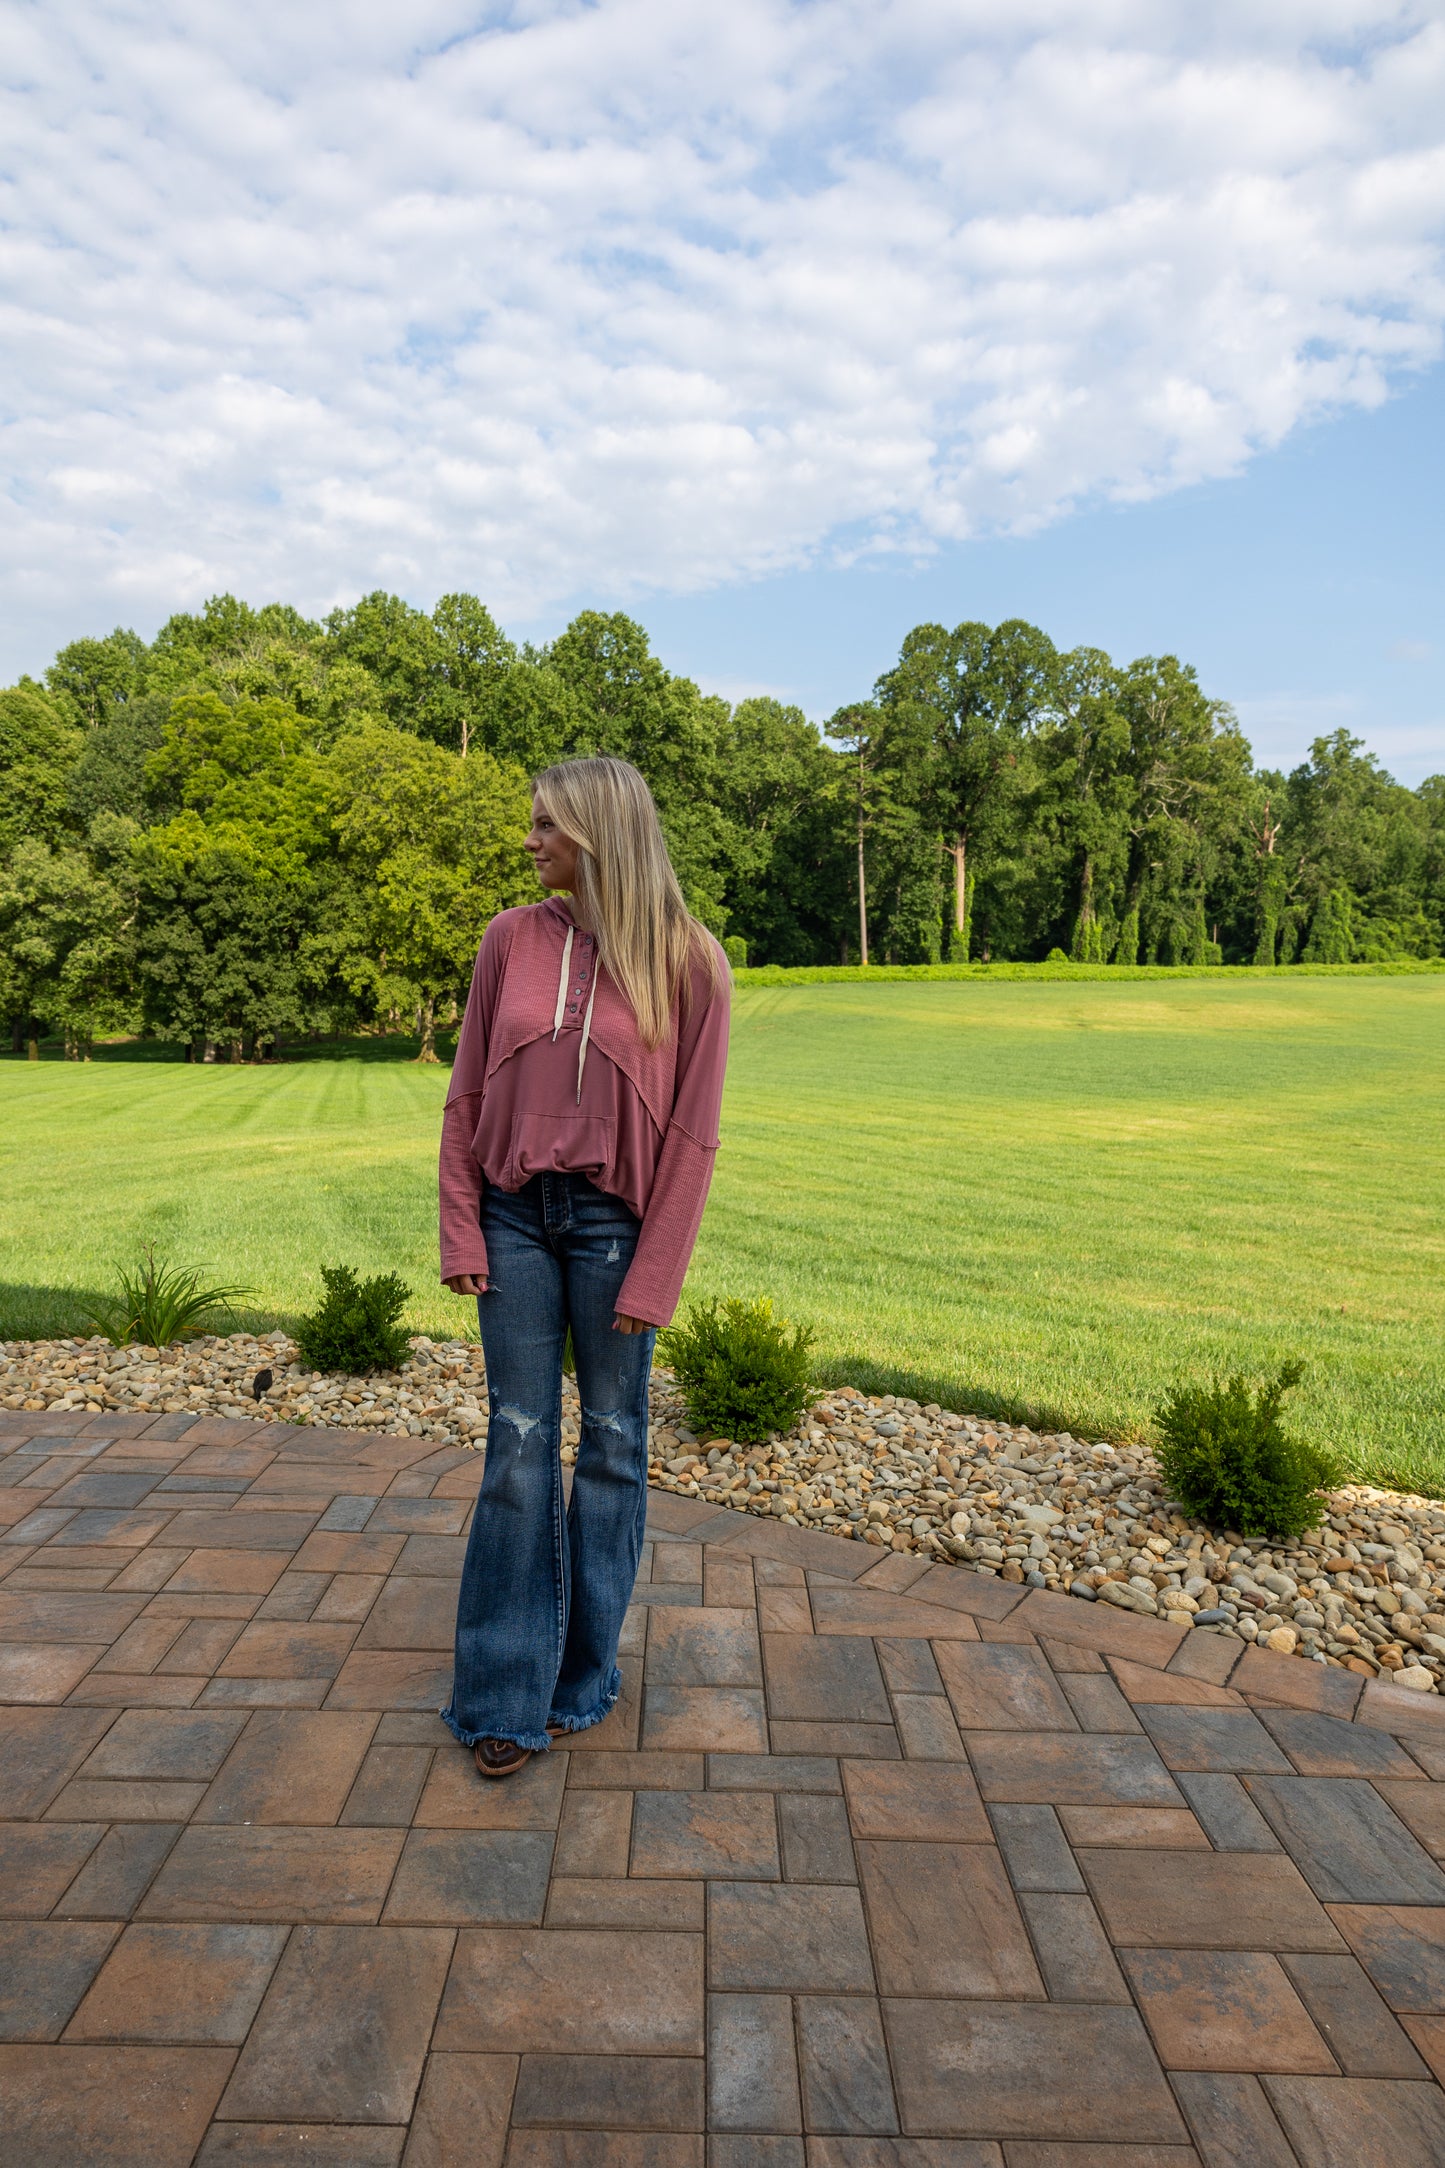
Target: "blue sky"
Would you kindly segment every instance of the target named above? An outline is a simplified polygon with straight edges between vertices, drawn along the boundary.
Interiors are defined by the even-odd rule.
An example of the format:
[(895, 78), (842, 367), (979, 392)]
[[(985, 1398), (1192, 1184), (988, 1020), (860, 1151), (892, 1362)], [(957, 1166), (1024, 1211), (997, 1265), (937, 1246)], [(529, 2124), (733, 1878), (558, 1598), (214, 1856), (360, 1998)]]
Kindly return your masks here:
[(515, 630), (550, 631), (582, 603), (630, 608), (670, 663), (719, 690), (780, 692), (819, 716), (866, 688), (919, 618), (1020, 615), (1121, 656), (1176, 649), (1237, 709), (1264, 757), (1291, 762), (1320, 728), (1352, 727), (1405, 777), (1444, 767), (1440, 659), (1441, 338), (1445, 317), (1445, 0), (794, 0), (333, 0), (322, 10), (277, 0), (15, 0), (0, 23), (0, 677), (38, 669), (63, 640), (124, 622), (143, 632), (219, 590), (321, 612), (382, 586), (422, 604), (466, 587)]
[[(1119, 660), (1169, 651), (1194, 664), (1209, 692), (1234, 704), (1262, 766), (1293, 767), (1316, 736), (1342, 727), (1364, 740), (1402, 782), (1445, 772), (1445, 372), (1437, 369), (1377, 410), (1307, 427), (1231, 480), (1205, 484), (1141, 505), (1080, 513), (1037, 535), (955, 544), (924, 570), (813, 570), (694, 598), (655, 597), (640, 612), (668, 664), (733, 697), (760, 688), (797, 703), (819, 720), (867, 691), (913, 624), (1021, 616), (1042, 626), (1061, 646), (1098, 645)], [(561, 620), (552, 615), (525, 630), (544, 638)]]

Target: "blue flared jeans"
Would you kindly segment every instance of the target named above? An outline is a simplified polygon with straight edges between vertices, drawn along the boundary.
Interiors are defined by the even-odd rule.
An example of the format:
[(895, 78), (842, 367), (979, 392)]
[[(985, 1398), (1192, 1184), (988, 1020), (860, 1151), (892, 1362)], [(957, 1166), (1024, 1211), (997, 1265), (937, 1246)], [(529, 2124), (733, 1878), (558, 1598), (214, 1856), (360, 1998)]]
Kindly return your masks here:
[[(452, 1699), (442, 1718), (465, 1745), (490, 1736), (545, 1751), (549, 1724), (574, 1732), (602, 1720), (619, 1694), (617, 1647), (640, 1556), (646, 1517), (648, 1387), (655, 1332), (625, 1334), (612, 1328), (617, 1299), (636, 1245), (641, 1223), (622, 1202), (575, 1173), (536, 1175), (514, 1194), (488, 1185), (480, 1209), (488, 1256), (488, 1289), (478, 1304), (489, 1397), (488, 1450), (459, 1589)], [(564, 1505), (560, 1444), (563, 1355), (570, 1326), (580, 1402), (580, 1434), (570, 1500)]]

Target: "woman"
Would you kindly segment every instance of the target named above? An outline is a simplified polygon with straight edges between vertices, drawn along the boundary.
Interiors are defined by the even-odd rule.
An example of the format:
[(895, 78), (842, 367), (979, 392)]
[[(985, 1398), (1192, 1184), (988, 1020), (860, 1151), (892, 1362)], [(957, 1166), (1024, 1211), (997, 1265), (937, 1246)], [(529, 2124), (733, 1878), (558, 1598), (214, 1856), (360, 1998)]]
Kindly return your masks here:
[[(717, 942), (688, 914), (646, 782), (633, 766), (608, 756), (562, 762), (537, 778), (527, 847), (547, 899), (499, 914), (488, 927), (474, 973), (445, 1112), (440, 1161), (442, 1278), (454, 1292), (477, 1295), (490, 1405), (487, 1458), (459, 1590), (452, 1704), (441, 1714), (486, 1777), (507, 1777), (554, 1737), (599, 1723), (618, 1695), (617, 1643), (635, 1577), (645, 1525), (649, 1375), (656, 1329), (671, 1322), (710, 1184), (727, 1047), (728, 972)], [(563, 1352), (570, 1327), (582, 1420), (570, 1503), (564, 1512), (559, 1450)]]

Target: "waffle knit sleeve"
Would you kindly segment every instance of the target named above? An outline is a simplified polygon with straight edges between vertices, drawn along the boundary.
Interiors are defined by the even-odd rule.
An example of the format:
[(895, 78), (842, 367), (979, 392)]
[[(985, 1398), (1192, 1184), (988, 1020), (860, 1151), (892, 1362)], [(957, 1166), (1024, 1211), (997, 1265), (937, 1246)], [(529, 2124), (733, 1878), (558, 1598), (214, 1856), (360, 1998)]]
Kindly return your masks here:
[(493, 924), (483, 942), (474, 971), (458, 1042), (443, 1120), (439, 1157), (440, 1272), (443, 1280), (464, 1275), (487, 1276), (488, 1259), (479, 1216), (485, 1177), (470, 1148), (478, 1125), (481, 1098), (485, 1081), (489, 1030), (507, 950), (500, 925)]
[(448, 1100), (444, 1113), (439, 1158), (440, 1277), (444, 1280), (471, 1274), (485, 1281), (488, 1271), (487, 1245), (479, 1223), (484, 1177), (470, 1146), (480, 1116), (480, 1094)]
[(680, 1036), (673, 1110), (651, 1188), (634, 1257), (617, 1298), (617, 1312), (663, 1327), (672, 1321), (703, 1214), (719, 1140), (718, 1127), (728, 1045), (729, 1007), (726, 983), (714, 990), (705, 974), (699, 972)]

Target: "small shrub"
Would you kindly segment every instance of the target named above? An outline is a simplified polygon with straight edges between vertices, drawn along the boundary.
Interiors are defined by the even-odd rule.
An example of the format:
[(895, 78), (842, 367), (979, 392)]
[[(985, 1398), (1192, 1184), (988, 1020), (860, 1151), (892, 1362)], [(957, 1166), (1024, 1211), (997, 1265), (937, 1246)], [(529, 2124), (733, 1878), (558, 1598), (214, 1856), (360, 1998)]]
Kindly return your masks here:
[(1050, 964), (1068, 963), (1072, 960), (1062, 948), (1056, 946), (1051, 948), (1045, 960)]
[(412, 1290), (395, 1274), (378, 1275), (361, 1283), (348, 1265), (320, 1269), (327, 1295), (317, 1311), (301, 1320), (295, 1336), (301, 1357), (315, 1370), (353, 1375), (400, 1368), (410, 1354), (408, 1339), (397, 1323)]
[(691, 1305), (685, 1322), (660, 1336), (664, 1357), (673, 1367), (694, 1429), (750, 1443), (791, 1427), (810, 1402), (812, 1333), (802, 1326), (790, 1330), (786, 1321), (775, 1319), (768, 1299), (749, 1302), (736, 1298)]
[(1342, 1470), (1331, 1455), (1292, 1436), (1280, 1423), (1282, 1402), (1304, 1373), (1299, 1362), (1290, 1362), (1255, 1392), (1243, 1376), (1232, 1376), (1225, 1384), (1180, 1387), (1155, 1415), (1160, 1439), (1155, 1453), (1166, 1485), (1187, 1513), (1216, 1527), (1234, 1529), (1246, 1536), (1295, 1538), (1321, 1518), (1321, 1493), (1341, 1480)]
[(194, 1331), (212, 1309), (250, 1296), (254, 1290), (238, 1286), (201, 1287), (199, 1271), (173, 1267), (156, 1256), (154, 1243), (147, 1243), (134, 1266), (116, 1268), (120, 1294), (82, 1313), (118, 1347), (139, 1344), (162, 1349)]
[(723, 940), (722, 945), (728, 964), (734, 969), (746, 969), (748, 962), (748, 943), (745, 937), (735, 934), (726, 936)]

